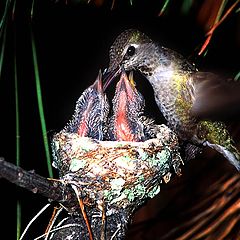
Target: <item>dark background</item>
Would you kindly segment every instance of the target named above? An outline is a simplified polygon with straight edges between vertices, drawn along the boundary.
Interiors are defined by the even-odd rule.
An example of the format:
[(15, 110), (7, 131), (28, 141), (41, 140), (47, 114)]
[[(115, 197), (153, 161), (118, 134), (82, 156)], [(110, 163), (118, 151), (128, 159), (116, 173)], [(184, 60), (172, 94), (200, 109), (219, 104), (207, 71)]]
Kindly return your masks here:
[[(0, 155), (8, 161), (15, 162), (15, 108), (14, 85), (14, 56), (16, 56), (19, 89), (20, 125), (20, 145), (21, 166), (27, 170), (33, 170), (44, 176), (48, 176), (38, 110), (31, 49), (31, 29), (35, 37), (46, 122), (49, 136), (64, 127), (73, 112), (75, 102), (85, 88), (89, 86), (95, 79), (99, 70), (108, 66), (108, 51), (115, 38), (121, 31), (132, 27), (143, 31), (151, 37), (166, 46), (175, 50), (194, 61), (201, 70), (220, 72), (228, 77), (234, 77), (240, 69), (239, 63), (240, 37), (240, 21), (239, 14), (231, 14), (219, 27), (215, 32), (208, 48), (208, 54), (204, 57), (197, 57), (197, 50), (204, 42), (205, 27), (198, 20), (198, 14), (202, 1), (195, 1), (188, 13), (184, 14), (181, 11), (181, 1), (171, 1), (168, 9), (163, 16), (157, 17), (162, 5), (162, 1), (145, 1), (135, 0), (131, 6), (130, 1), (116, 0), (114, 7), (111, 11), (111, 1), (106, 1), (103, 5), (99, 6), (93, 3), (69, 1), (66, 5), (65, 1), (36, 0), (33, 9), (33, 17), (31, 18), (31, 9), (32, 1), (16, 1), (14, 17), (7, 20), (7, 35), (2, 74), (0, 81), (1, 125), (1, 140)], [(1, 180), (1, 220), (1, 235), (11, 239), (15, 239), (16, 207), (16, 198), (22, 202), (22, 224), (24, 228), (31, 218), (47, 203), (47, 199), (18, 188), (4, 180)], [(161, 117), (153, 100), (152, 90), (148, 83), (138, 75), (139, 80), (136, 87), (145, 95), (148, 113), (160, 122)], [(32, 225), (27, 239), (32, 239), (42, 233), (47, 225), (51, 212), (50, 210)], [(200, 163), (196, 160), (186, 166), (186, 176), (192, 176), (191, 172)], [(163, 198), (167, 199), (168, 184), (163, 189)], [(2, 15), (5, 4), (4, 0), (0, 5), (0, 11)], [(114, 89), (114, 84), (107, 93), (111, 96)], [(226, 162), (219, 155), (220, 162)], [(226, 163), (227, 168), (234, 169)], [(58, 174), (54, 169), (55, 178)], [(197, 176), (194, 180), (198, 185)], [(235, 139), (239, 140), (237, 133)], [(211, 171), (207, 174), (211, 175)]]

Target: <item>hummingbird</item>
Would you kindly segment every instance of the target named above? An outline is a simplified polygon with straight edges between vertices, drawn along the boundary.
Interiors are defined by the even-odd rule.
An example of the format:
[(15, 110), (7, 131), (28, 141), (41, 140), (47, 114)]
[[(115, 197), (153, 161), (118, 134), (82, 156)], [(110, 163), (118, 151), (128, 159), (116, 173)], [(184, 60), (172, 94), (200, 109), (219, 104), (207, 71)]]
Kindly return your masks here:
[(185, 147), (185, 156), (188, 160), (194, 158), (201, 151), (202, 147), (207, 146), (222, 154), (229, 162), (235, 166), (237, 170), (240, 170), (240, 155), (226, 126), (222, 121), (213, 121), (209, 119), (200, 119), (192, 113), (192, 109), (196, 110), (198, 106), (198, 95), (201, 95), (200, 90), (204, 90), (202, 86), (212, 74), (198, 71), (194, 64), (191, 63), (180, 54), (170, 49), (164, 47), (150, 38), (144, 33), (135, 29), (127, 29), (120, 34), (115, 40), (110, 48), (109, 55), (110, 58), (109, 65), (105, 73), (105, 89), (109, 85), (112, 80), (120, 73), (122, 68), (126, 71), (135, 70), (140, 72), (149, 82), (153, 89), (155, 101), (166, 120), (168, 125), (178, 136), (180, 143)]
[(109, 136), (110, 140), (115, 141), (132, 141), (136, 142), (145, 141), (148, 139), (156, 137), (156, 129), (159, 125), (154, 124), (154, 120), (147, 117), (144, 114), (145, 101), (142, 94), (136, 89), (135, 83), (133, 79), (133, 72), (130, 72), (129, 77), (127, 75), (124, 69), (122, 69), (120, 79), (117, 84), (114, 97), (112, 101), (113, 103), (113, 114), (110, 119), (109, 128)]
[(103, 90), (101, 69), (94, 83), (85, 90), (83, 92), (77, 101), (74, 113), (69, 123), (64, 127), (63, 131), (70, 133), (77, 133), (81, 137), (89, 137), (100, 141), (104, 139), (105, 127), (110, 107), (107, 97)]

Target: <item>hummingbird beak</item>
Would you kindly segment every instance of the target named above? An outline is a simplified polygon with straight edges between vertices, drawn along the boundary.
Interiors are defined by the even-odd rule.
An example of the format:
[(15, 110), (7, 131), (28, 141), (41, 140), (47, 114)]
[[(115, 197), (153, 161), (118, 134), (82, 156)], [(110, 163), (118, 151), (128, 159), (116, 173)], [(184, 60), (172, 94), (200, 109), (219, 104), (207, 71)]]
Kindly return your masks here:
[(109, 71), (109, 69), (105, 70), (103, 74), (103, 83), (104, 81), (103, 90), (105, 91), (112, 81), (121, 73), (122, 69), (122, 67), (120, 66), (118, 67), (113, 70)]

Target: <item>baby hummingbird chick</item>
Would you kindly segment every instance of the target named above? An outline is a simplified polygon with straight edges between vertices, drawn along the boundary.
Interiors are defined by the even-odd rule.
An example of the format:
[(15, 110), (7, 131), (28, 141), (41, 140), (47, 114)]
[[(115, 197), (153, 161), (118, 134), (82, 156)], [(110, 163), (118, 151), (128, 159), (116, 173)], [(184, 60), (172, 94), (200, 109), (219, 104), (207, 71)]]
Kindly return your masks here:
[(113, 100), (113, 115), (110, 120), (109, 135), (111, 140), (124, 141), (144, 141), (144, 126), (140, 118), (142, 114), (144, 106), (144, 100), (141, 94), (137, 90), (133, 81), (132, 76), (130, 81), (125, 71), (122, 70), (119, 82), (117, 83), (115, 93)]
[(103, 140), (104, 136), (105, 128), (105, 124), (106, 124), (109, 111), (109, 104), (106, 96), (103, 91), (102, 80), (102, 75), (100, 70), (96, 80), (90, 87), (89, 87), (84, 91), (77, 101), (74, 113), (71, 120), (63, 130), (64, 131), (72, 133), (77, 133), (81, 137), (88, 137), (99, 140)]

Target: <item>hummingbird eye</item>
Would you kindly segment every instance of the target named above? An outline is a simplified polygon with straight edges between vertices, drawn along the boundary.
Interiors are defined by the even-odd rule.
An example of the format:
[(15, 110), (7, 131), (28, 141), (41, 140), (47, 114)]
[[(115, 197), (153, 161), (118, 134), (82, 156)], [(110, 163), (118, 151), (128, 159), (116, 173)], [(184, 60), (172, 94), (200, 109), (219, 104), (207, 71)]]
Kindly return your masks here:
[(134, 46), (129, 46), (129, 49), (128, 47), (127, 52), (128, 56), (133, 56), (135, 54), (135, 50), (136, 50)]

